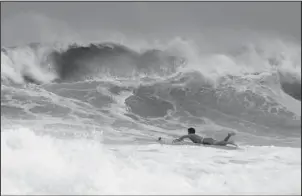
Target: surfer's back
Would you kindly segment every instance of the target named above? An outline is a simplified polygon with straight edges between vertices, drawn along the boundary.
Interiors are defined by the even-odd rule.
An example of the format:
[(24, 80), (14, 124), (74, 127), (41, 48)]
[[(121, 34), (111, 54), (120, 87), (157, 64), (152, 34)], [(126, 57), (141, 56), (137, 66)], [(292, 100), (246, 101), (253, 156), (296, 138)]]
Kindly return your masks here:
[(188, 134), (187, 137), (188, 138), (194, 143), (200, 143), (201, 144), (203, 140), (203, 137), (200, 136), (195, 134)]
[(181, 137), (175, 140), (176, 141), (181, 141), (187, 138), (191, 140), (193, 143), (197, 143), (202, 144), (203, 142), (203, 137), (200, 136), (195, 134), (195, 129), (193, 128), (189, 128), (188, 130), (188, 134)]

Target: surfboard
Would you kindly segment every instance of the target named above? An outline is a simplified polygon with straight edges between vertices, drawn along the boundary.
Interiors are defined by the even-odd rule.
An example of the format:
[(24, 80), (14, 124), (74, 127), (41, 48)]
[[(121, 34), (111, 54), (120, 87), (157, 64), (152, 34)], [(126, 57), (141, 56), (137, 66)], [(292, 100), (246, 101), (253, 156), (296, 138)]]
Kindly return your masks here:
[(193, 143), (190, 141), (173, 142), (173, 139), (168, 139), (160, 137), (156, 139), (156, 141), (161, 144), (166, 145), (181, 145), (196, 146), (207, 147), (220, 149), (233, 150), (239, 149), (239, 146), (231, 145), (224, 146), (210, 145), (197, 144)]
[(173, 139), (168, 139), (160, 137), (157, 139), (157, 141), (158, 143), (168, 145), (192, 145), (194, 146), (199, 145), (201, 144), (196, 144), (188, 141), (174, 142), (173, 143)]

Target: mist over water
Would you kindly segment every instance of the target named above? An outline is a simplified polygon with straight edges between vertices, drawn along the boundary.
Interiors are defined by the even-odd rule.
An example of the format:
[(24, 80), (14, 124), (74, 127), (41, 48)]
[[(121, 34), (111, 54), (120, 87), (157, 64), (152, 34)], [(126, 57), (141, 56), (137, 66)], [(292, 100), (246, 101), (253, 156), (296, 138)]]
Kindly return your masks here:
[[(301, 43), (283, 36), (261, 32), (220, 30), (206, 29), (200, 33), (183, 33), (173, 36), (166, 34), (141, 35), (108, 30), (74, 29), (55, 19), (38, 14), (25, 14), (6, 21), (4, 25), (13, 24), (21, 24), (25, 21), (34, 28), (27, 29), (18, 36), (19, 44), (1, 46), (1, 193), (6, 194), (278, 194), (301, 194)], [(237, 133), (232, 139), (241, 146), (240, 150), (229, 150), (186, 145), (179, 146), (161, 145), (155, 141), (157, 137), (172, 139), (186, 133), (187, 127), (196, 127), (197, 134), (222, 140), (230, 130)], [(15, 25), (12, 34), (16, 35), (19, 27)], [(31, 37), (30, 31), (39, 35)], [(293, 179), (289, 183), (288, 176)]]

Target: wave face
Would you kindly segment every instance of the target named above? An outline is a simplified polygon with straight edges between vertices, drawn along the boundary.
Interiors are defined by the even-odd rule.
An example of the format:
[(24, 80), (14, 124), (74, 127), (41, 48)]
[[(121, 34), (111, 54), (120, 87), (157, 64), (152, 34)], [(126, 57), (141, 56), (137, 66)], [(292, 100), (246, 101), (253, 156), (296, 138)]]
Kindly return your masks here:
[[(91, 44), (87, 46), (81, 46), (74, 44), (67, 46), (67, 48), (63, 50), (62, 48), (58, 49), (42, 46), (39, 44), (31, 44), (28, 46), (20, 48), (2, 48), (2, 58), (7, 67), (3, 69), (5, 75), (1, 78), (5, 77), (15, 82), (30, 82), (38, 84), (45, 83), (49, 83), (54, 81), (59, 82), (70, 82), (83, 81), (89, 78), (95, 78), (102, 74), (107, 73), (111, 75), (126, 76), (131, 76), (135, 72), (150, 74), (154, 72), (160, 75), (167, 74), (175, 72), (177, 66), (181, 65), (184, 59), (176, 56), (172, 56), (166, 52), (154, 49), (145, 51), (141, 53), (136, 52), (122, 45), (111, 43), (104, 43), (100, 44)], [(18, 62), (21, 54), (24, 58), (20, 57), (26, 62)], [(12, 76), (11, 69), (14, 69), (16, 75)]]
[[(212, 160), (219, 157), (238, 169), (236, 164), (256, 164), (254, 170), (248, 171), (251, 178), (256, 180), (248, 182), (242, 187), (235, 186), (236, 180), (228, 183), (219, 177), (219, 170), (210, 178), (215, 182), (224, 184), (222, 189), (233, 195), (233, 191), (244, 194), (244, 190), (260, 190), (253, 193), (273, 193), (274, 184), (267, 184), (261, 191), (256, 182), (260, 182), (256, 175), (262, 175), (263, 168), (260, 160), (266, 162), (262, 165), (271, 164), (259, 158), (259, 154), (277, 162), (275, 155), (288, 159), (289, 163), (279, 162), (279, 166), (295, 174), (300, 170), (291, 166), (302, 164), (290, 155), (296, 153), (301, 144), (301, 46), (291, 42), (277, 40), (259, 41), (230, 48), (224, 51), (205, 52), (199, 49), (199, 45), (193, 41), (177, 38), (168, 42), (139, 49), (113, 42), (65, 45), (61, 43), (48, 44), (34, 43), (22, 46), (1, 47), (1, 135), (3, 139), (1, 143), (1, 154), (16, 165), (11, 165), (1, 161), (4, 166), (4, 182), (0, 185), (5, 187), (5, 193), (48, 193), (61, 194), (65, 185), (77, 184), (80, 189), (68, 191), (70, 194), (83, 193), (99, 194), (124, 193), (135, 194), (147, 189), (127, 189), (127, 182), (138, 183), (135, 179), (124, 177), (133, 173), (139, 180), (142, 175), (152, 179), (158, 179), (161, 172), (167, 172), (166, 181), (174, 179), (186, 194), (213, 192), (213, 186), (202, 184), (194, 185), (190, 179), (197, 178), (181, 171), (182, 166), (175, 165), (167, 170), (163, 159), (152, 153), (161, 152), (161, 147), (151, 145), (157, 136), (175, 137), (186, 133), (187, 127), (196, 127), (198, 134), (222, 139), (228, 131), (236, 132), (236, 142), (242, 146), (250, 149), (247, 155), (234, 152), (234, 163), (217, 150), (203, 149), (205, 156)], [(54, 165), (50, 167), (50, 171), (65, 171), (66, 181), (55, 181), (43, 174), (49, 158), (37, 165), (37, 174), (31, 168), (36, 159), (33, 155), (43, 153), (51, 154)], [(91, 168), (95, 168), (97, 174), (104, 173), (115, 181), (119, 179), (120, 184), (106, 184), (101, 175), (87, 176), (90, 171), (89, 167), (80, 172), (74, 172), (85, 164)], [(148, 193), (155, 194), (172, 193), (167, 186), (158, 185), (156, 191), (149, 186)], [(277, 189), (284, 194), (298, 193), (301, 183), (291, 184), (290, 189)], [(19, 171), (31, 171), (31, 177), (36, 183), (22, 185), (22, 181), (14, 181), (16, 175), (26, 183), (29, 179)], [(147, 156), (158, 164), (156, 172), (151, 175), (152, 163), (143, 162)], [(127, 159), (130, 151), (147, 152), (144, 156), (139, 154), (132, 160)], [(39, 182), (45, 182), (58, 188), (55, 193), (44, 184)], [(24, 162), (23, 158), (16, 154), (17, 150), (24, 157), (30, 157), (24, 165), (17, 165)], [(278, 179), (284, 179), (287, 173), (278, 173)], [(273, 170), (268, 176), (272, 180), (276, 177)], [(246, 163), (239, 158), (245, 156), (249, 157)], [(189, 154), (179, 148), (184, 158)], [(172, 150), (167, 149), (167, 153), (178, 154)], [(104, 154), (102, 158), (95, 156), (100, 152)], [(66, 166), (69, 159), (72, 163), (70, 168)], [(123, 171), (123, 166), (128, 164), (129, 168)], [(79, 149), (78, 145), (85, 146), (85, 150)], [(139, 172), (130, 169), (138, 166)], [(218, 161), (216, 167), (220, 168), (222, 163)], [(204, 161), (191, 158), (193, 162)], [(99, 169), (99, 165), (110, 170)], [(77, 155), (85, 158), (79, 161)], [(211, 170), (211, 163), (205, 167)], [(246, 171), (238, 171), (244, 176)], [(74, 182), (75, 178), (84, 180)], [(169, 155), (171, 161), (176, 158)], [(91, 182), (91, 188), (86, 182)], [(272, 148), (263, 146), (277, 146)], [(115, 157), (116, 153), (121, 157)]]

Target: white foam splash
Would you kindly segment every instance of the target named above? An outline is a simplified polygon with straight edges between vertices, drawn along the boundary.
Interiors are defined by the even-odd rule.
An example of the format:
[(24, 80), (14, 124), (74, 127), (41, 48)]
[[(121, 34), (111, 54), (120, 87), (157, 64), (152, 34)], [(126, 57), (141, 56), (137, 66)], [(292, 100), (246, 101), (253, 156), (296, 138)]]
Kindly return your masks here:
[(98, 139), (92, 140), (83, 139), (63, 140), (54, 138), (50, 136), (39, 136), (29, 129), (25, 128), (13, 129), (3, 129), (1, 133), (1, 194), (301, 194), (301, 148), (263, 147), (247, 147), (240, 151), (228, 151), (211, 148), (176, 146), (162, 146), (158, 144), (146, 145), (103, 145)]

